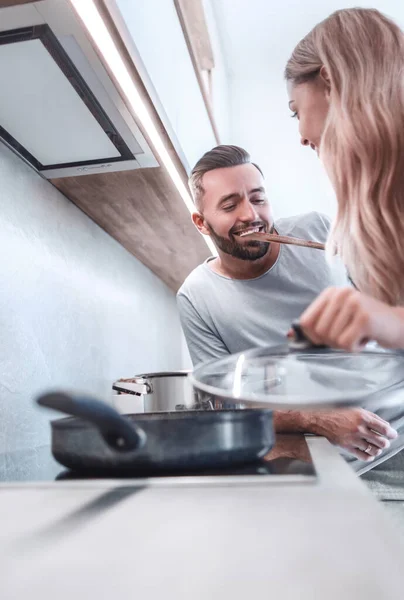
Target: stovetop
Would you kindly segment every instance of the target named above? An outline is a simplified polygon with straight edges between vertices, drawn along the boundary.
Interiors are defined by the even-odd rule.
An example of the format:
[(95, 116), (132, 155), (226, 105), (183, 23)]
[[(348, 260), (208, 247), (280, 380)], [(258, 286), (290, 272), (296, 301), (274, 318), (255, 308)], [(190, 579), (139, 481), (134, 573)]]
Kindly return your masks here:
[[(262, 460), (245, 466), (228, 469), (196, 471), (192, 472), (154, 473), (147, 473), (147, 481), (171, 484), (189, 482), (203, 484), (235, 483), (280, 482), (312, 482), (316, 480), (316, 474), (313, 462), (305, 438), (299, 435), (278, 435), (276, 445), (268, 455)], [(91, 472), (87, 474), (82, 474), (67, 470), (53, 459), (49, 446), (42, 446), (36, 449), (0, 454), (0, 484), (25, 483), (44, 483), (64, 481), (81, 481), (113, 479), (124, 480), (128, 482), (144, 480), (146, 475), (136, 473), (113, 475), (100, 472)]]

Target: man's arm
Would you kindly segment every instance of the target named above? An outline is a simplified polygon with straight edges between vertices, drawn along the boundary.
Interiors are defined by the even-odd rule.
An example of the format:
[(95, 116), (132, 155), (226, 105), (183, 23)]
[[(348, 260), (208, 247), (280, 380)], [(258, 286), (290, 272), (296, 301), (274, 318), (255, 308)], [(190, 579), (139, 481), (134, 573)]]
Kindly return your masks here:
[(211, 330), (207, 323), (203, 320), (193, 305), (185, 295), (180, 294), (176, 297), (182, 326), (193, 365), (196, 366), (201, 363), (226, 356), (230, 354), (226, 346), (218, 334)]
[(275, 431), (282, 433), (314, 433), (307, 417), (308, 415), (304, 411), (290, 410), (280, 411), (274, 411), (273, 416), (273, 420)]
[(345, 449), (358, 458), (366, 461), (371, 460), (390, 445), (389, 440), (397, 438), (397, 433), (384, 419), (373, 413), (361, 408), (349, 409), (307, 411), (275, 411), (273, 415), (275, 431), (279, 433), (289, 433), (293, 432), (304, 433), (311, 433), (325, 437), (332, 443)]

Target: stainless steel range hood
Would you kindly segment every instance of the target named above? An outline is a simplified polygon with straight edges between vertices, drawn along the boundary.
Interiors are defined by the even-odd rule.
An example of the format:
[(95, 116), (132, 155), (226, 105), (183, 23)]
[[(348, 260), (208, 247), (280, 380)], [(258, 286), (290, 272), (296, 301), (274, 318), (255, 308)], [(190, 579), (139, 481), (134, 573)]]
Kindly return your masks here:
[(46, 0), (23, 6), (0, 9), (0, 79), (3, 83), (0, 98), (0, 138), (45, 177), (50, 178), (158, 166), (157, 161), (86, 36), (83, 28), (66, 0)]

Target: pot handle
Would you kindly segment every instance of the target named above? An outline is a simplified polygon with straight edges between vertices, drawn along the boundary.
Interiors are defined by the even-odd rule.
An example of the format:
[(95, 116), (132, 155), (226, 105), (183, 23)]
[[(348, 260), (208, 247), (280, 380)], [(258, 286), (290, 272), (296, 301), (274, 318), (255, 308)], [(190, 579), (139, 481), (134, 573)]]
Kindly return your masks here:
[(141, 448), (145, 445), (147, 438), (146, 433), (138, 426), (119, 414), (115, 409), (103, 402), (87, 397), (72, 395), (61, 392), (52, 392), (42, 395), (37, 399), (37, 403), (41, 406), (49, 408), (77, 417), (84, 419), (97, 427), (105, 441), (112, 449), (120, 451), (129, 451)]
[(127, 381), (123, 380), (119, 380), (113, 384), (112, 389), (119, 392), (127, 393), (139, 396), (150, 394), (152, 392), (152, 388), (150, 384), (146, 379), (140, 378), (141, 379)]

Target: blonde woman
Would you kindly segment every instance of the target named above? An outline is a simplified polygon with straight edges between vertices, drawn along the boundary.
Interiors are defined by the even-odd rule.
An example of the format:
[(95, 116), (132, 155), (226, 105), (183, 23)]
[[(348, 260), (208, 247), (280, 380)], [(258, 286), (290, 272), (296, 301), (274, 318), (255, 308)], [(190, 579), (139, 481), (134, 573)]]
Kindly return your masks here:
[(338, 206), (336, 219), (328, 242), (329, 250), (340, 254), (358, 290), (330, 288), (323, 292), (303, 314), (300, 321), (305, 333), (315, 342), (354, 351), (360, 350), (369, 339), (389, 348), (404, 348), (404, 34), (399, 27), (376, 10), (364, 9), (346, 9), (335, 13), (315, 27), (297, 46), (287, 64), (285, 72), (290, 100), (289, 106), (299, 121), (301, 143), (315, 150), (324, 164), (335, 190)]

